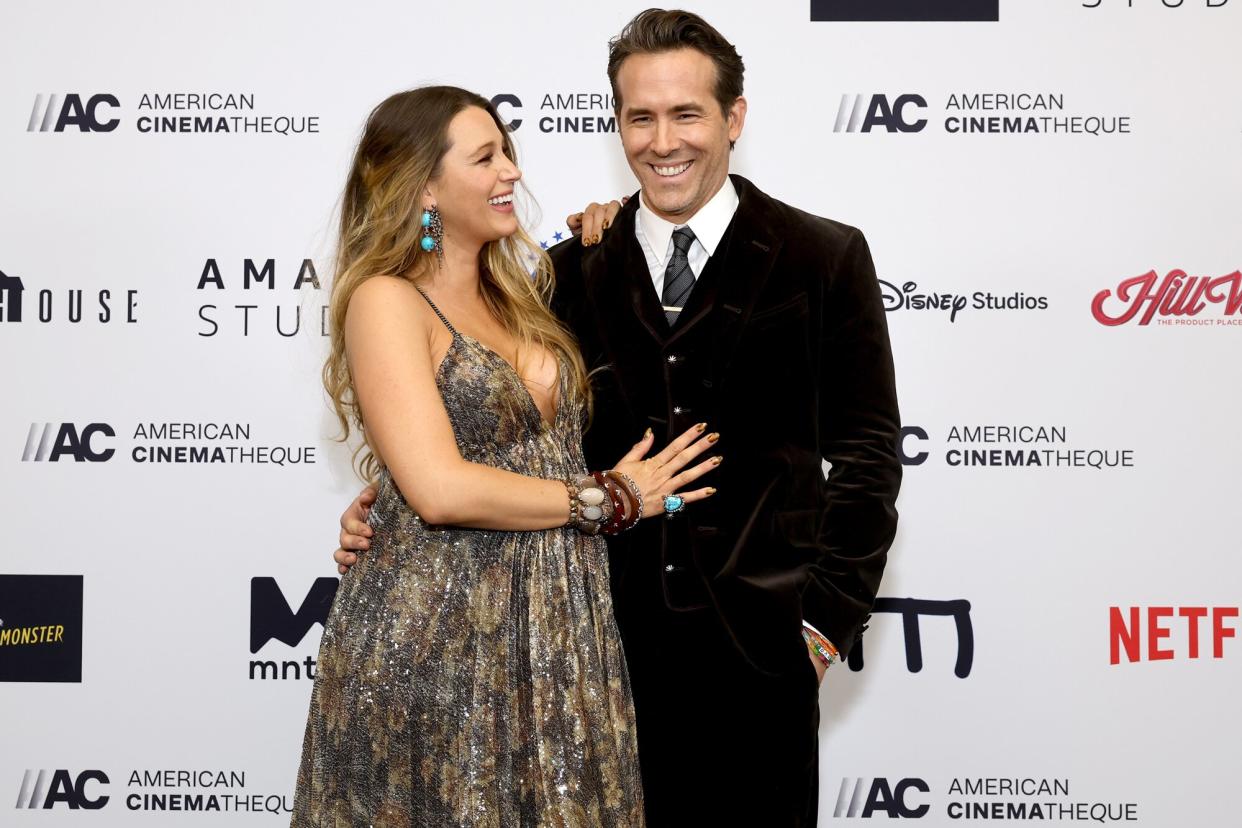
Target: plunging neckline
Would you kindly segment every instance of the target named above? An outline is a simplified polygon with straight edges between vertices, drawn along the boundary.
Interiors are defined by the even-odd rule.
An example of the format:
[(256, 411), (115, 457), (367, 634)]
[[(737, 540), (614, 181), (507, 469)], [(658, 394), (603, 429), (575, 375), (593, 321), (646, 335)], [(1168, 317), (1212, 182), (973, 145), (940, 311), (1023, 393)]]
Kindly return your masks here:
[[(545, 418), (528, 387), (527, 382), (514, 365), (494, 350), (476, 338), (462, 333), (452, 324), (420, 286), (414, 286), (449, 331), (453, 340), (449, 350), (460, 340), (473, 343), (486, 354), (502, 364), (516, 381), (532, 410), (545, 430), (552, 430), (559, 422), (565, 395), (564, 383), (565, 367), (561, 360), (557, 360), (556, 398), (553, 409), (551, 422)], [(436, 369), (437, 378), (441, 377), (448, 354), (447, 350)]]
[[(564, 396), (564, 391), (561, 380), (563, 376), (562, 366), (558, 364), (557, 368), (556, 393), (551, 422), (546, 418), (527, 386), (526, 381), (514, 366), (506, 359), (497, 352), (476, 338), (460, 332), (455, 329), (449, 329), (455, 340), (459, 339), (473, 344), (504, 367), (517, 382), (526, 400), (542, 425), (547, 430), (553, 429), (559, 422)], [(445, 364), (442, 358), (440, 368)]]

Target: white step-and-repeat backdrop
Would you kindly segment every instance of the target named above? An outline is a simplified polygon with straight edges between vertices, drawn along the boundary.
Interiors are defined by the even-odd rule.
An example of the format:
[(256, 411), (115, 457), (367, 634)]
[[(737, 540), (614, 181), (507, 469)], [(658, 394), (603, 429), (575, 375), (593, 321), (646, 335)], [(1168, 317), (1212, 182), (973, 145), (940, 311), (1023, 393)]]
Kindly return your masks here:
[[(1242, 571), (1238, 539), (1242, 329), (1242, 51), (1242, 0), (1001, 0), (998, 20), (844, 22), (857, 7), (882, 17), (902, 2), (792, 1), (695, 4), (743, 53), (750, 112), (732, 167), (778, 198), (867, 232), (889, 313), (905, 428), (901, 527), (864, 652), (831, 672), (822, 691), (821, 824), (914, 817), (932, 825), (1067, 822), (1179, 827), (1238, 824)], [(319, 384), (335, 205), (364, 115), (390, 92), (435, 81), (458, 84), (492, 97), (513, 127), (526, 177), (528, 226), (548, 245), (562, 237), (565, 214), (635, 188), (620, 150), (605, 73), (606, 42), (642, 4), (457, 3), (9, 2), (0, 11), (0, 346), (6, 376), (0, 418), (0, 824), (7, 826), (277, 824), (287, 821), (319, 636), (336, 579), (331, 559), (339, 514), (358, 489)], [(943, 17), (992, 17), (993, 1), (913, 3)]]

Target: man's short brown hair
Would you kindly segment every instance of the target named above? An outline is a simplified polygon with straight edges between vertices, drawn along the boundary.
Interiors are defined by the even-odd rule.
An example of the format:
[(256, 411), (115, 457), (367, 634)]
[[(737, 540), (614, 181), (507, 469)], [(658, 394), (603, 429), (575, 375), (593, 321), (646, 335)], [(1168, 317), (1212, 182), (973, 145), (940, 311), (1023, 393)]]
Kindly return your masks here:
[(622, 62), (628, 57), (638, 54), (655, 54), (686, 48), (698, 50), (712, 60), (716, 70), (714, 94), (723, 112), (727, 113), (736, 99), (743, 94), (744, 65), (734, 46), (700, 16), (684, 10), (668, 10), (652, 8), (642, 12), (629, 21), (618, 36), (609, 41), (608, 75), (613, 93), (615, 111), (620, 112), (622, 103), (617, 86), (617, 75)]

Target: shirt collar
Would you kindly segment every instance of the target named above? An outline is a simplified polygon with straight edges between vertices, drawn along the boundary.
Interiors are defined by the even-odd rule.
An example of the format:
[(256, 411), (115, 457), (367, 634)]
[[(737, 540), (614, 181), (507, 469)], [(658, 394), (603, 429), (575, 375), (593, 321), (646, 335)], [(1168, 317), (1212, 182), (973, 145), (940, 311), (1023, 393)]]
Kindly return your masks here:
[(727, 175), (724, 183), (711, 199), (682, 225), (673, 224), (657, 215), (647, 207), (641, 193), (638, 217), (642, 233), (662, 266), (674, 231), (680, 226), (689, 226), (698, 242), (706, 249), (709, 257), (713, 255), (737, 208), (739, 201), (735, 186)]

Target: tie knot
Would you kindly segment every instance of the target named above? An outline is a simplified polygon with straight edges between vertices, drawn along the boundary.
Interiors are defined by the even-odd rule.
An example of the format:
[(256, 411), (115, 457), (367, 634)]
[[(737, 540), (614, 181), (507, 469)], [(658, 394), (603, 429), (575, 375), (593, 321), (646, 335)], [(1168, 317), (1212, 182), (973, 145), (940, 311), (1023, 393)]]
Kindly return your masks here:
[(683, 255), (687, 255), (689, 250), (695, 239), (693, 231), (687, 226), (683, 226), (674, 230), (672, 236), (673, 244), (676, 251)]

